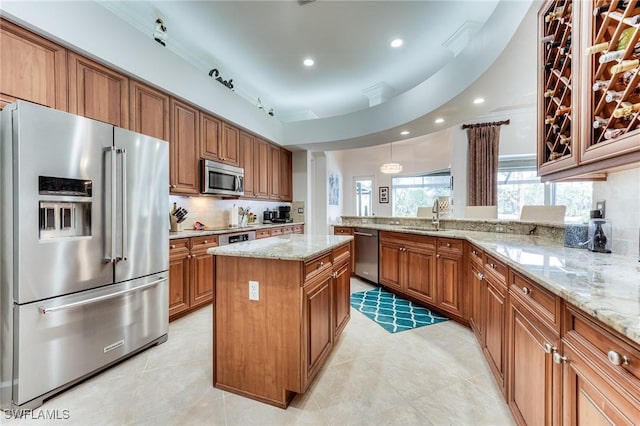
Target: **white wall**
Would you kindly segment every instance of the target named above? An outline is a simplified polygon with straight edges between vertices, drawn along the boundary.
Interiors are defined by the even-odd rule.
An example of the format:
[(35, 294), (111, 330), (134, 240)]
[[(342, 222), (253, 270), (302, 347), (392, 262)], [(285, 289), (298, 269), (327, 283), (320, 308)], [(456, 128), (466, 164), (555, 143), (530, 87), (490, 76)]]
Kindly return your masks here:
[(606, 210), (605, 217), (612, 221), (612, 251), (617, 254), (639, 256), (640, 210), (640, 167), (629, 170), (609, 174), (605, 182), (595, 182), (593, 188), (593, 201), (606, 200)]

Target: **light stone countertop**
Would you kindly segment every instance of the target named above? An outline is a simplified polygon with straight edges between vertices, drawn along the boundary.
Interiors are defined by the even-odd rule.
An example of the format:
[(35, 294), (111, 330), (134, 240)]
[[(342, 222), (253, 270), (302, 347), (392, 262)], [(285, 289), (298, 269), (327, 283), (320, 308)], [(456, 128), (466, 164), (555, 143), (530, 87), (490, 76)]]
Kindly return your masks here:
[(533, 280), (635, 342), (640, 344), (640, 272), (636, 269), (639, 263), (636, 257), (597, 253), (582, 249), (568, 248), (549, 239), (534, 236), (461, 230), (423, 231), (402, 226), (371, 224), (338, 225), (442, 237), (466, 239), (486, 252), (502, 260), (514, 270)]
[(250, 241), (231, 244), (208, 249), (207, 253), (219, 256), (229, 256), (259, 258), (285, 260), (306, 261), (322, 253), (330, 250), (352, 240), (352, 236), (317, 235), (301, 234), (290, 234)]
[(286, 226), (299, 225), (304, 225), (304, 222), (292, 222), (290, 223), (257, 224), (244, 227), (210, 230), (205, 229), (201, 231), (193, 229), (186, 229), (182, 231), (169, 233), (169, 240), (212, 235), (219, 235), (247, 231), (248, 231)]

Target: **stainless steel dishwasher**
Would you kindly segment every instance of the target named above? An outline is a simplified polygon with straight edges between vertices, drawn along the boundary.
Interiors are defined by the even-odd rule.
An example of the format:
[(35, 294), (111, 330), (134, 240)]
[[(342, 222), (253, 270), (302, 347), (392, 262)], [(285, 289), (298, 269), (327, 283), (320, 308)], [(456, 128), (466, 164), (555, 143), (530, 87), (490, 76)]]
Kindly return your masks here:
[(372, 282), (378, 285), (378, 237), (379, 239), (378, 231), (364, 228), (354, 228), (355, 248), (355, 274), (359, 277)]

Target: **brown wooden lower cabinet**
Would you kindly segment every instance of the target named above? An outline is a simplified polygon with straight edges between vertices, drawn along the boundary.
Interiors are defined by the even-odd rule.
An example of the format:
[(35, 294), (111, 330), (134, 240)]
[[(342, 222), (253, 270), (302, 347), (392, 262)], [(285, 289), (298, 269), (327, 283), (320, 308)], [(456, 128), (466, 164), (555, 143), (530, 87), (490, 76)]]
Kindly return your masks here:
[(544, 324), (531, 312), (527, 309), (526, 304), (511, 295), (509, 307), (508, 330), (509, 340), (507, 357), (509, 361), (507, 385), (508, 389), (508, 404), (518, 425), (561, 425), (561, 366), (553, 361), (554, 353), (560, 348), (560, 337), (558, 333)]
[[(334, 226), (334, 235), (349, 235), (353, 236), (354, 231), (354, 227), (348, 227)], [(350, 270), (351, 275), (355, 275), (355, 239), (350, 242), (351, 263)]]
[(171, 321), (210, 303), (213, 299), (214, 267), (213, 256), (206, 253), (207, 249), (218, 245), (217, 236), (208, 236), (171, 240), (169, 244), (169, 285), (170, 289), (169, 312), (169, 317)]
[[(216, 278), (214, 312), (214, 386), (280, 407), (286, 408), (295, 394), (305, 392), (329, 355), (337, 338), (349, 319), (349, 243), (305, 261), (219, 256), (215, 256)], [(247, 284), (250, 280), (259, 282), (259, 300), (250, 300), (247, 296)]]
[(470, 285), (468, 289), (471, 293), (470, 298), (470, 302), (469, 323), (476, 336), (478, 342), (483, 345), (485, 328), (484, 309), (483, 301), (485, 300), (486, 284), (484, 280), (483, 268), (471, 262), (468, 267), (468, 277), (467, 279)]
[(506, 302), (507, 295), (506, 285), (485, 272), (486, 289), (483, 302), (484, 314), (484, 324), (485, 328), (483, 350), (490, 368), (503, 395), (506, 395), (506, 368), (507, 364), (506, 355), (506, 335), (505, 331), (507, 307)]
[(438, 245), (436, 257), (436, 291), (437, 297), (436, 304), (439, 308), (448, 313), (459, 318), (465, 318), (465, 292), (463, 288), (464, 283), (463, 276), (463, 265), (462, 260), (463, 254), (462, 245), (462, 241), (458, 240), (438, 238)]

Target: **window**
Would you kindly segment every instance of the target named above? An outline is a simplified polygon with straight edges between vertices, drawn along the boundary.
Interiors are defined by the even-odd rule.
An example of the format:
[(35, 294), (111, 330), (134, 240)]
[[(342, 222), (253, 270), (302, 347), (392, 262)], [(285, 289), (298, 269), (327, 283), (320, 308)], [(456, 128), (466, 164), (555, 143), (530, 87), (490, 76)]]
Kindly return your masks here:
[(355, 178), (355, 196), (356, 216), (368, 216), (372, 215), (372, 192), (373, 182), (372, 178)]
[(567, 210), (565, 216), (565, 222), (572, 223), (580, 223), (588, 220), (592, 204), (592, 182), (541, 183), (538, 176), (534, 157), (501, 159), (499, 163), (498, 180), (498, 218), (503, 219), (519, 220), (521, 210), (523, 205), (567, 205)]
[(392, 178), (392, 194), (393, 216), (402, 217), (416, 217), (418, 208), (422, 206), (431, 207), (438, 196), (452, 196), (452, 181), (450, 170), (446, 170), (419, 176), (404, 176)]

